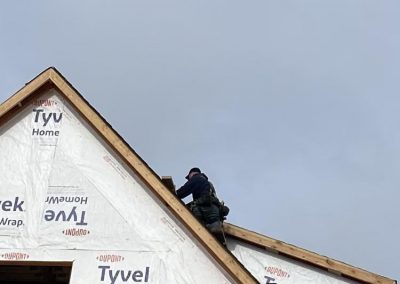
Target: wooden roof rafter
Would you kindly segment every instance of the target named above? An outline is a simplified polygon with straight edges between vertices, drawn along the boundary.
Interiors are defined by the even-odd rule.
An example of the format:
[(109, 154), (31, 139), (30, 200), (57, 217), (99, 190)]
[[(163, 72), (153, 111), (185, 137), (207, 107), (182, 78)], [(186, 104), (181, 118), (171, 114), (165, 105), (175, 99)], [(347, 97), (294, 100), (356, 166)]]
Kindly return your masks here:
[(227, 236), (235, 238), (252, 245), (263, 248), (268, 251), (271, 251), (296, 260), (307, 263), (313, 266), (347, 278), (352, 279), (366, 283), (375, 284), (392, 284), (397, 283), (397, 281), (367, 271), (327, 257), (318, 254), (295, 246), (263, 235), (240, 227), (229, 223), (224, 223), (224, 230)]

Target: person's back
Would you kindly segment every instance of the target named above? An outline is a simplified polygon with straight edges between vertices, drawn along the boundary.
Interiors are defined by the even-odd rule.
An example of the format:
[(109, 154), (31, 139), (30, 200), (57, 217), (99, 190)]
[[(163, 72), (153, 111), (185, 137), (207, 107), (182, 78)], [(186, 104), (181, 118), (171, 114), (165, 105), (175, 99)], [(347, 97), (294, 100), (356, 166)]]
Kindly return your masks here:
[(192, 194), (193, 200), (191, 204), (190, 208), (194, 215), (205, 225), (213, 223), (220, 220), (219, 207), (213, 200), (213, 196), (210, 183), (207, 176), (198, 168), (192, 168), (186, 178), (188, 181), (181, 187), (176, 191), (177, 196), (182, 199)]
[(192, 194), (193, 200), (194, 201), (200, 198), (201, 197), (210, 195), (210, 185), (207, 176), (201, 173), (195, 173), (197, 174), (193, 174), (183, 186), (177, 190), (176, 195), (181, 199), (186, 197), (191, 194)]

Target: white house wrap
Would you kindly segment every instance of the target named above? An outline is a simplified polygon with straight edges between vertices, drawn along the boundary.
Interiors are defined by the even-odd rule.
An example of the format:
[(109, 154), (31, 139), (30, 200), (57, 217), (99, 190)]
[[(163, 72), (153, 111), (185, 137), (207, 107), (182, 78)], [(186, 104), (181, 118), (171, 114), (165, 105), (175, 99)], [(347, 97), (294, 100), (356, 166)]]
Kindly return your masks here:
[(230, 283), (232, 279), (188, 233), (180, 223), (150, 191), (137, 176), (59, 94), (55, 89), (50, 89), (34, 100), (1, 128), (0, 149), (1, 168), (0, 173), (0, 259), (7, 260), (51, 261), (73, 261), (71, 283), (114, 283), (137, 282), (160, 283), (203, 283), (205, 271), (210, 283)]

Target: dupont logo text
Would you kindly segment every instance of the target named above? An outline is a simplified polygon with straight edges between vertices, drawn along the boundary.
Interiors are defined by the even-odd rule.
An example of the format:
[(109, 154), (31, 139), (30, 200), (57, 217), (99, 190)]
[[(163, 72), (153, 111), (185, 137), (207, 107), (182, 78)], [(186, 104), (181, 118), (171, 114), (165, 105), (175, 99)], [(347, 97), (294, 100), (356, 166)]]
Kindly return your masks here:
[(109, 263), (120, 262), (124, 260), (124, 257), (120, 255), (110, 254), (104, 254), (96, 257), (97, 260), (103, 262)]
[(265, 267), (266, 272), (272, 276), (264, 276), (264, 277), (266, 280), (265, 284), (277, 284), (279, 283), (277, 279), (278, 278), (282, 279), (285, 278), (290, 278), (290, 274), (280, 268), (272, 266), (267, 266), (269, 267)]
[(39, 107), (49, 107), (57, 105), (57, 101), (50, 99), (38, 99), (40, 100), (35, 100), (33, 103), (34, 106)]
[(83, 229), (72, 228), (64, 230), (63, 229), (62, 233), (67, 236), (79, 237), (80, 236), (85, 236), (91, 233), (90, 232), (90, 231), (86, 229)]
[(1, 255), (2, 258), (8, 260), (25, 260), (29, 259), (29, 255), (25, 253), (13, 252), (8, 252), (10, 253), (5, 253)]

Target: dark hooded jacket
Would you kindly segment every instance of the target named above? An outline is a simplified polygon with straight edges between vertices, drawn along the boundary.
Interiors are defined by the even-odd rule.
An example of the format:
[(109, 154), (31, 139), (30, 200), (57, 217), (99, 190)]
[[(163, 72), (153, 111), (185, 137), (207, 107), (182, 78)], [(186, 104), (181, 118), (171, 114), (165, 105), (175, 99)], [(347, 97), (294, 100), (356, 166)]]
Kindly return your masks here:
[(177, 196), (181, 199), (186, 197), (191, 194), (192, 194), (193, 198), (193, 200), (196, 200), (201, 197), (210, 195), (210, 185), (208, 181), (208, 177), (205, 174), (201, 173), (193, 176), (181, 187), (176, 191)]

